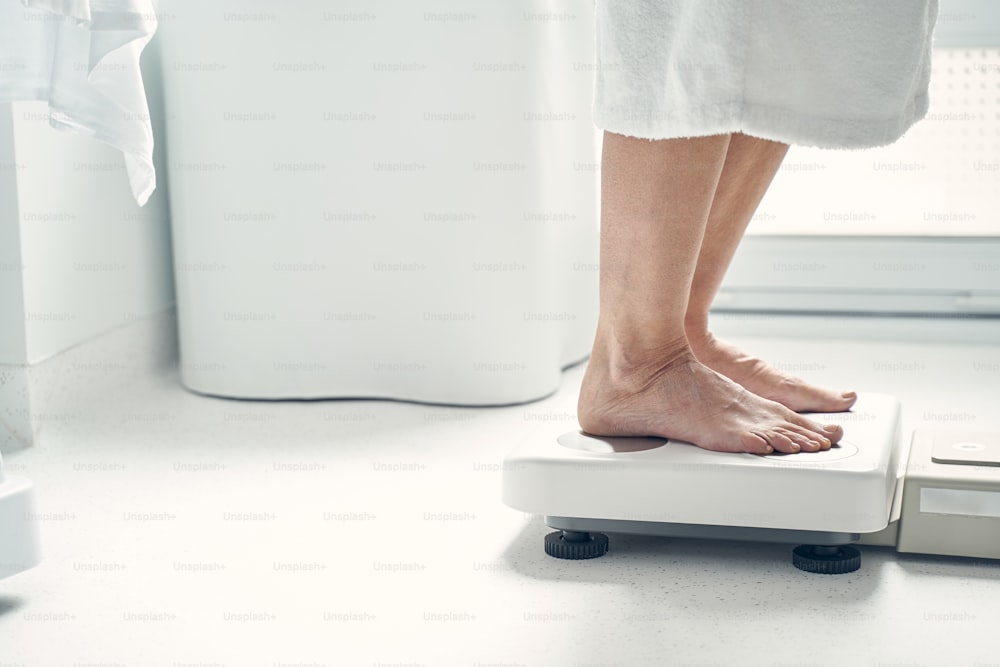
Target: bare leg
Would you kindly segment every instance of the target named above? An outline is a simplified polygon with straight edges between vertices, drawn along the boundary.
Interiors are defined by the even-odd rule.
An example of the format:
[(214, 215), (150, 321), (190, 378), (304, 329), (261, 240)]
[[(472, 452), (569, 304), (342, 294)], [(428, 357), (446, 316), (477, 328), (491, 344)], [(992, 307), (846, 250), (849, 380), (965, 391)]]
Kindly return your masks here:
[(697, 361), (687, 343), (685, 321), (692, 281), (709, 214), (730, 141), (729, 135), (650, 142), (605, 132), (602, 177), (600, 316), (593, 351), (581, 388), (577, 415), (584, 430), (594, 435), (659, 436), (689, 441), (705, 449), (762, 453), (824, 450), (843, 435), (839, 426), (823, 427), (775, 402), (756, 395)]
[(856, 393), (838, 392), (814, 386), (777, 370), (762, 361), (715, 337), (708, 330), (709, 309), (753, 214), (767, 190), (788, 149), (789, 145), (736, 134), (731, 138), (722, 171), (712, 204), (693, 280), (685, 323), (686, 333), (693, 352), (698, 360), (758, 395), (778, 402), (796, 411), (836, 412), (848, 409), (856, 401)]

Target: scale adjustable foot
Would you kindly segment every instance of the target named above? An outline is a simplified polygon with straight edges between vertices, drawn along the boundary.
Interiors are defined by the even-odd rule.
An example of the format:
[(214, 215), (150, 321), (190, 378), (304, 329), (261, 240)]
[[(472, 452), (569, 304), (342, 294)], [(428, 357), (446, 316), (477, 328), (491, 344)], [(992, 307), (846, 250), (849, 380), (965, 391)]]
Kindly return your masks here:
[(793, 549), (793, 563), (796, 568), (809, 572), (825, 574), (843, 574), (859, 570), (861, 563), (861, 554), (859, 550), (851, 546), (818, 546), (802, 545)]
[(568, 559), (589, 559), (603, 556), (608, 550), (609, 541), (606, 534), (595, 532), (581, 532), (565, 530), (559, 530), (546, 535), (544, 544), (546, 554), (555, 558)]

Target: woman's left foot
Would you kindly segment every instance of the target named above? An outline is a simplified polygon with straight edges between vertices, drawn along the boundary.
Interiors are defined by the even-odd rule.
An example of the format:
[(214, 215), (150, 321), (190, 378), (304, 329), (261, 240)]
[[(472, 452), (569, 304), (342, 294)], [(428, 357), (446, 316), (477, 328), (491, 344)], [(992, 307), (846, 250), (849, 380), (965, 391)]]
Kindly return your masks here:
[(710, 368), (736, 382), (754, 394), (775, 401), (796, 412), (840, 412), (848, 410), (856, 401), (858, 395), (853, 392), (839, 392), (815, 386), (770, 366), (760, 359), (746, 353), (706, 331), (695, 335), (689, 333), (688, 337), (690, 346), (696, 358)]

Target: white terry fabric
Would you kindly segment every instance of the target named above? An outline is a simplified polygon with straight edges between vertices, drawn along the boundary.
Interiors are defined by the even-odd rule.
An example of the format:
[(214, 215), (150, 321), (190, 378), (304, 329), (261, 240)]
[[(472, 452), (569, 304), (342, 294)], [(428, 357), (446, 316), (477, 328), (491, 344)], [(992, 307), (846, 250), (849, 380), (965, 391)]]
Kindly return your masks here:
[(50, 124), (57, 128), (81, 132), (120, 149), (123, 153), (133, 195), (140, 205), (144, 205), (155, 188), (152, 129), (139, 64), (140, 53), (156, 31), (157, 21), (151, 0), (23, 0), (23, 7), (12, 0), (0, 0), (0, 103), (27, 100), (47, 100), (50, 111)]
[(786, 143), (826, 148), (860, 148), (890, 144), (927, 113), (932, 31), (937, 15), (937, 0), (596, 0), (597, 50), (594, 121), (602, 129), (634, 137), (657, 139), (713, 135), (737, 132)]

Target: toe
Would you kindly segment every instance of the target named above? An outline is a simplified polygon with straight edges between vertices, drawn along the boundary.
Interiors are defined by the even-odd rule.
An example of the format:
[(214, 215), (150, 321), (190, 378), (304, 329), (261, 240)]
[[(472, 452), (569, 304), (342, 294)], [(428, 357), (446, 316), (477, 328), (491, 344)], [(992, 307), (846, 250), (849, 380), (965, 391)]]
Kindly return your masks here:
[(741, 435), (741, 445), (745, 452), (754, 454), (765, 455), (773, 453), (774, 449), (762, 434), (748, 432)]
[(822, 427), (823, 434), (833, 443), (837, 443), (843, 438), (844, 432), (841, 426), (833, 424), (827, 424)]
[(813, 451), (829, 449), (832, 444), (829, 438), (824, 435), (797, 425), (792, 424), (787, 428), (791, 431), (796, 433), (810, 443), (809, 449)]
[(821, 447), (821, 443), (803, 432), (792, 428), (779, 428), (778, 431), (790, 439), (794, 443), (798, 445), (804, 451), (818, 451)]
[(767, 432), (764, 434), (770, 445), (776, 450), (785, 453), (798, 453), (801, 449), (800, 445), (793, 441), (790, 437), (776, 429)]
[(843, 392), (841, 395), (841, 399), (843, 402), (842, 406), (842, 410), (846, 410), (852, 407), (856, 403), (858, 396), (856, 392), (851, 391), (847, 392)]
[(802, 406), (807, 406), (803, 411), (825, 412), (830, 413), (847, 411), (857, 402), (857, 394), (853, 392), (847, 392), (839, 393), (835, 391), (818, 388), (804, 383), (800, 395), (803, 400)]
[(843, 437), (843, 430), (840, 426), (832, 424), (821, 424), (806, 417), (797, 414), (789, 420), (797, 426), (808, 430), (817, 435), (828, 439), (832, 442), (836, 442)]

